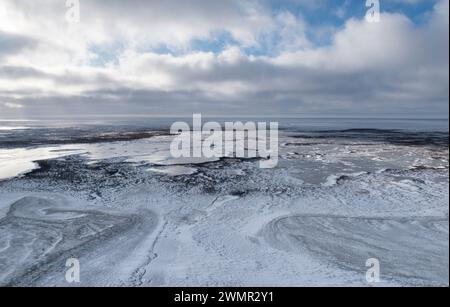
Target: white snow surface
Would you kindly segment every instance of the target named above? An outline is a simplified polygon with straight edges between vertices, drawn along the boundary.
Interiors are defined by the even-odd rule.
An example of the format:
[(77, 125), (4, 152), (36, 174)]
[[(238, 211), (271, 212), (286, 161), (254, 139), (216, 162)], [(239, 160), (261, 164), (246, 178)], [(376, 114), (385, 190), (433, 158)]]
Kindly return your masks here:
[[(168, 151), (171, 137), (159, 137), (127, 142), (36, 147), (31, 149), (0, 149), (0, 285), (51, 286), (400, 286), (448, 286), (449, 238), (449, 198), (448, 149), (387, 143), (295, 138), (287, 134), (281, 137), (280, 162), (276, 169), (260, 169), (258, 161), (242, 159), (218, 159), (210, 161), (172, 161)], [(68, 284), (65, 279), (67, 258), (78, 258), (81, 265), (81, 284)], [(370, 257), (379, 259), (381, 266), (381, 283), (374, 285), (366, 282), (366, 262)]]

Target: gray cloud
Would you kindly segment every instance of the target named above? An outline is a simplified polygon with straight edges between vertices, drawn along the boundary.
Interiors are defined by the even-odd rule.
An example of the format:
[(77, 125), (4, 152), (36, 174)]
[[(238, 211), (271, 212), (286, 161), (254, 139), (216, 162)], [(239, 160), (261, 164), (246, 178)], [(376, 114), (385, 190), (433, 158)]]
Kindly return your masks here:
[(36, 45), (36, 41), (30, 37), (2, 32), (0, 28), (0, 59), (5, 56), (19, 52), (26, 48), (32, 48)]
[[(187, 115), (198, 112), (208, 115), (276, 115), (290, 116), (313, 114), (318, 115), (335, 114), (345, 116), (356, 114), (370, 116), (443, 116), (448, 113), (449, 89), (448, 0), (439, 1), (428, 21), (418, 26), (400, 14), (384, 14), (380, 24), (369, 24), (362, 20), (349, 19), (345, 27), (335, 32), (331, 46), (314, 47), (302, 34), (303, 21), (289, 15), (295, 27), (280, 23), (279, 16), (269, 16), (261, 1), (250, 1), (244, 6), (237, 1), (148, 1), (134, 0), (131, 5), (122, 1), (83, 1), (85, 22), (74, 28), (54, 27), (62, 18), (50, 23), (48, 16), (58, 16), (64, 7), (52, 5), (49, 11), (33, 2), (20, 0), (15, 3), (18, 12), (35, 11), (38, 17), (22, 27), (23, 35), (0, 33), (0, 109), (3, 116), (45, 116), (111, 114)], [(275, 47), (284, 46), (276, 56), (249, 56), (242, 50), (249, 44), (258, 44), (261, 34), (279, 30), (283, 26), (288, 41)], [(228, 31), (239, 42), (220, 52), (194, 52), (189, 49), (192, 38), (211, 37), (218, 30)], [(109, 57), (102, 52), (93, 52), (91, 46), (111, 46), (104, 37), (123, 39), (123, 45), (105, 65), (92, 65), (100, 57)], [(148, 46), (172, 43), (174, 48), (185, 51), (172, 54), (158, 54)], [(27, 32), (36, 22), (43, 26), (41, 34)], [(299, 39), (298, 43), (292, 44), (288, 40)]]

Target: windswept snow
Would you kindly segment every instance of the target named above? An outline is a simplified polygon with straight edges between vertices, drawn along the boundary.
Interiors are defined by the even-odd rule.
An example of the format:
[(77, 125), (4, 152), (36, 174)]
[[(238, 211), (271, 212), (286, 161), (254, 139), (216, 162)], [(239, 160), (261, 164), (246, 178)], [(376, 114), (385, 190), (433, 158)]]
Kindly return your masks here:
[[(76, 258), (81, 262), (81, 286), (372, 286), (366, 282), (366, 261), (370, 258), (380, 259), (382, 285), (395, 286), (448, 285), (449, 199), (448, 134), (418, 133), (411, 135), (388, 131), (370, 131), (303, 133), (284, 131), (280, 137), (280, 163), (276, 169), (260, 169), (258, 160), (226, 158), (211, 160), (172, 160), (168, 152), (171, 136), (157, 135), (148, 138), (84, 144), (80, 143), (51, 146), (47, 143), (29, 148), (0, 148), (0, 163), (18, 169), (11, 174), (27, 173), (23, 176), (0, 181), (0, 285), (53, 286), (71, 286), (65, 280), (65, 259)], [(18, 155), (6, 154), (17, 149)]]

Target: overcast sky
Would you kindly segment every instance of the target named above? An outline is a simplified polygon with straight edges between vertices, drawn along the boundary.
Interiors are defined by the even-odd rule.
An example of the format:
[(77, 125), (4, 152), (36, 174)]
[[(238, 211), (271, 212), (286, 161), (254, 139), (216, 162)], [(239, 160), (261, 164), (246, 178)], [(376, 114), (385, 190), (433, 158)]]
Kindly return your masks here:
[(381, 0), (380, 23), (370, 23), (364, 18), (367, 10), (365, 0), (96, 0), (80, 0), (80, 23), (68, 22), (66, 0), (0, 0), (0, 118), (26, 118), (42, 116), (159, 115), (174, 116), (201, 113), (205, 115), (303, 116), (426, 117), (449, 117), (449, 0)]

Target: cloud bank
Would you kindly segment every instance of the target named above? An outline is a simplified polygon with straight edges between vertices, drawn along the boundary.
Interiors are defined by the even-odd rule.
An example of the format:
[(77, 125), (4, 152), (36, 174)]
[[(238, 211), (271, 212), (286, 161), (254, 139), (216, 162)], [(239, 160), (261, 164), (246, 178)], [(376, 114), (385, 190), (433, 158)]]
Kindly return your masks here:
[[(3, 0), (0, 4), (0, 117), (121, 115), (126, 114), (179, 116), (198, 112), (208, 115), (290, 116), (368, 116), (447, 117), (449, 102), (449, 2), (445, 0), (435, 1), (416, 18), (394, 11), (382, 12), (380, 23), (369, 23), (361, 16), (349, 16), (340, 23), (328, 23), (325, 16), (318, 16), (322, 23), (313, 23), (310, 18), (317, 9), (326, 7), (328, 1), (286, 0), (286, 7), (276, 7), (268, 0), (253, 1), (185, 0), (146, 1), (142, 0), (120, 1), (80, 0), (80, 23), (68, 23), (65, 18), (67, 10), (65, 1), (57, 0), (30, 1), (22, 0)], [(359, 6), (365, 11), (364, 1), (344, 1), (337, 15), (341, 20), (351, 6)], [(384, 0), (414, 7), (428, 0)]]

